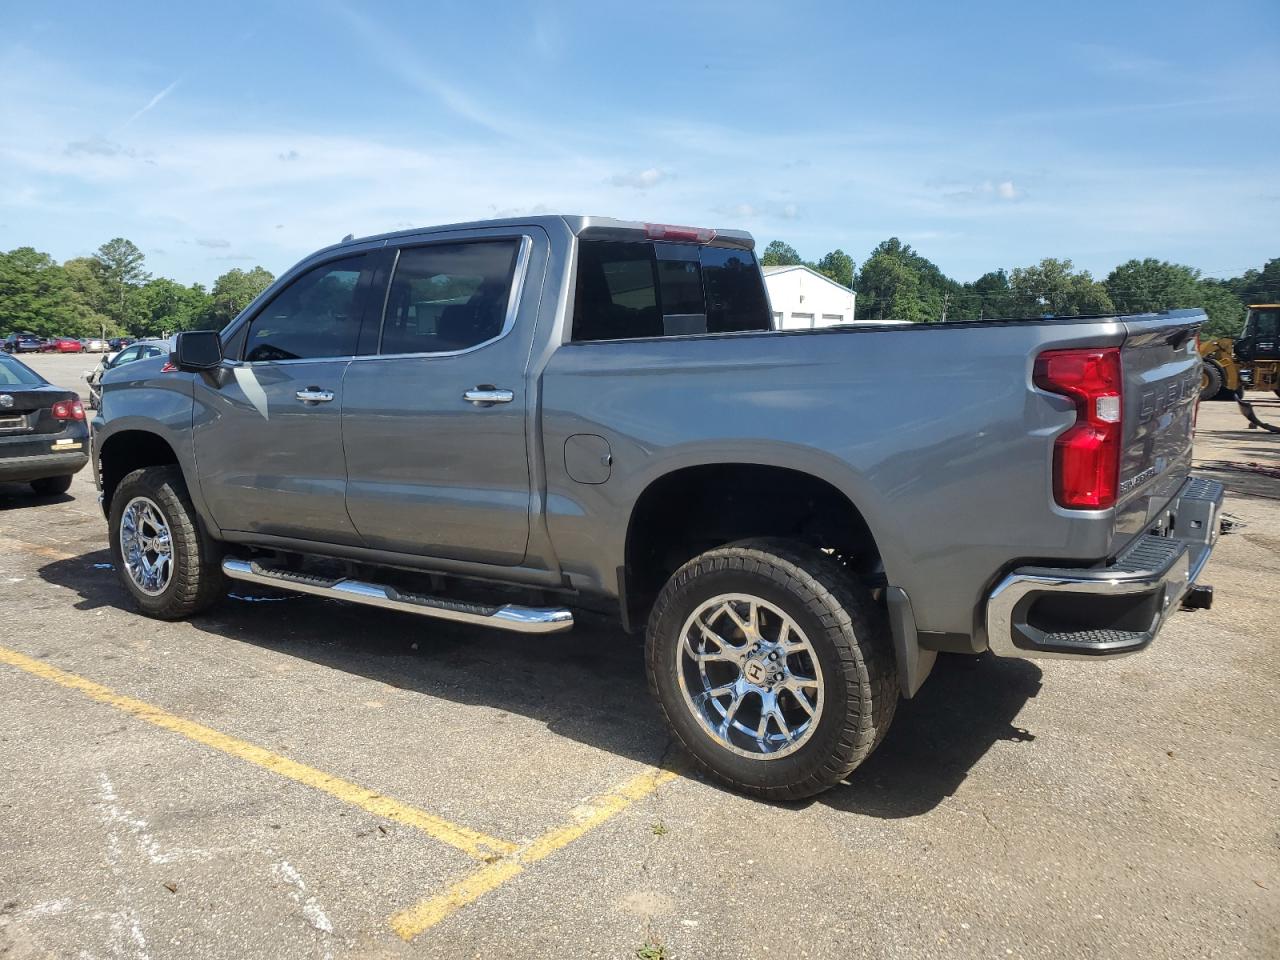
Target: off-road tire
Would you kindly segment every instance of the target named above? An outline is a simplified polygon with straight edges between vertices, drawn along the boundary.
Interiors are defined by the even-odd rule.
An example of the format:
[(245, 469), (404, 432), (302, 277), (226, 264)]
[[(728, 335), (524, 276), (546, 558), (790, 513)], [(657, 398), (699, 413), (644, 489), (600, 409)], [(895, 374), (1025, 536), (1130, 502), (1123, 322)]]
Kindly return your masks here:
[(1202, 372), (1200, 396), (1200, 400), (1214, 400), (1223, 391), (1225, 383), (1224, 373), (1220, 365), (1211, 360), (1204, 360), (1202, 366)]
[[(889, 726), (897, 705), (899, 689), (889, 630), (883, 612), (867, 590), (834, 558), (814, 548), (784, 540), (754, 538), (702, 553), (676, 571), (660, 593), (648, 621), (646, 656), (649, 687), (674, 734), (701, 769), (735, 790), (772, 801), (794, 800), (817, 794), (841, 782), (878, 746)], [(767, 760), (741, 756), (721, 744), (703, 727), (686, 702), (679, 685), (676, 653), (685, 621), (704, 602), (726, 592), (757, 596), (785, 612), (805, 633), (823, 675), (824, 705), (812, 736), (791, 754)]]
[(72, 475), (63, 475), (61, 476), (41, 478), (30, 481), (30, 485), (35, 493), (42, 496), (48, 496), (64, 494), (70, 489), (72, 482)]
[[(194, 508), (180, 469), (175, 466), (155, 466), (132, 471), (120, 482), (113, 494), (109, 518), (109, 540), (112, 559), (120, 580), (137, 608), (148, 617), (164, 620), (178, 620), (200, 612), (220, 598), (226, 585), (221, 570), (221, 549), (219, 544), (204, 532)], [(145, 496), (157, 505), (169, 527), (172, 550), (172, 575), (164, 591), (153, 597), (139, 589), (130, 576), (122, 555), (120, 536), (121, 517), (128, 503), (136, 496)]]

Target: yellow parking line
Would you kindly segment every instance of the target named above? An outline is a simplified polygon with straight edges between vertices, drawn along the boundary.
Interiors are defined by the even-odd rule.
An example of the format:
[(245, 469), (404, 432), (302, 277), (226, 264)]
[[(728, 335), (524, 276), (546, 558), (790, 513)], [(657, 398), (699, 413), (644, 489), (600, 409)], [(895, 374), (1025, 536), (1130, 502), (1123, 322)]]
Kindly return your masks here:
[(509, 857), (480, 868), (449, 887), (442, 893), (425, 899), (393, 916), (390, 923), (395, 933), (407, 942), (520, 874), (529, 865), (550, 856), (599, 826), (675, 778), (676, 774), (668, 770), (651, 767), (631, 778), (612, 792), (599, 796), (574, 811), (574, 820), (542, 835)]
[(401, 802), (245, 741), (191, 721), (139, 700), (115, 692), (106, 687), (10, 649), (0, 646), (0, 661), (33, 675), (84, 694), (91, 699), (226, 754), (256, 765), (360, 808), (376, 816), (409, 826), (481, 860), (491, 861), (494, 857), (516, 852), (519, 846), (450, 822), (419, 808)]

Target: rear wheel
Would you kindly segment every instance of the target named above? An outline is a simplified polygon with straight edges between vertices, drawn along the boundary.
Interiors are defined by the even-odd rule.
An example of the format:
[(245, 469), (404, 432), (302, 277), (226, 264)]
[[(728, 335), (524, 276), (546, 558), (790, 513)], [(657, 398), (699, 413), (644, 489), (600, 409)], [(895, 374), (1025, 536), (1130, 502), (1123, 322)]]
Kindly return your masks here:
[(71, 475), (65, 475), (54, 477), (42, 478), (31, 481), (30, 485), (37, 494), (49, 496), (66, 493), (70, 488), (73, 479)]
[(1204, 360), (1202, 366), (1200, 389), (1200, 400), (1213, 400), (1223, 390), (1225, 379), (1223, 371), (1219, 364), (1210, 360)]
[(830, 556), (802, 545), (776, 540), (753, 540), (702, 553), (677, 571), (663, 590), (650, 617), (646, 649), (650, 686), (674, 733), (702, 768), (735, 789), (771, 800), (796, 799), (816, 794), (840, 782), (872, 752), (889, 726), (898, 698), (896, 671), (884, 616), (870, 595)]
[(118, 485), (113, 495), (109, 521), (110, 546), (119, 578), (142, 613), (155, 618), (170, 620), (187, 617), (211, 605), (221, 594), (224, 582), (220, 566), (220, 548), (202, 531), (179, 467), (148, 467), (128, 474)]

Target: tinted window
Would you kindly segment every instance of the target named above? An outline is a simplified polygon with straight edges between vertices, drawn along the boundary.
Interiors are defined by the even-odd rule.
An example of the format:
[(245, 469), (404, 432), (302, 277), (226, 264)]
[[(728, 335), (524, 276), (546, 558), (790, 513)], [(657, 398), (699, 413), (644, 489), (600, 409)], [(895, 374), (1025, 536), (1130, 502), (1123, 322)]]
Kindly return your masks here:
[(401, 250), (390, 287), (382, 332), (380, 354), (437, 353), (464, 350), (500, 336), (508, 310), (514, 266), (519, 240), (508, 240), (432, 245)]
[(657, 303), (656, 263), (651, 244), (608, 241), (580, 241), (579, 246), (578, 272), (572, 337), (576, 340), (606, 340), (656, 336), (662, 333), (661, 317)]
[(748, 251), (680, 244), (607, 241), (580, 241), (573, 332), (573, 340), (608, 340), (689, 334), (771, 330), (770, 316), (762, 280), (753, 255)]
[(1254, 315), (1255, 320), (1253, 334), (1260, 337), (1275, 337), (1280, 334), (1280, 311), (1272, 310), (1257, 310)]
[(121, 351), (111, 362), (112, 367), (124, 365), (138, 359), (138, 347), (130, 347)]
[(39, 375), (23, 364), (6, 355), (0, 354), (0, 385), (6, 386), (29, 385), (39, 385), (45, 382)]
[(760, 272), (753, 254), (748, 251), (715, 247), (704, 247), (700, 256), (705, 294), (708, 331), (714, 333), (771, 330), (769, 309)]
[(245, 347), (245, 361), (257, 361), (350, 356), (354, 354), (361, 320), (356, 289), (365, 257), (361, 255), (318, 266), (296, 278), (273, 299), (251, 322)]

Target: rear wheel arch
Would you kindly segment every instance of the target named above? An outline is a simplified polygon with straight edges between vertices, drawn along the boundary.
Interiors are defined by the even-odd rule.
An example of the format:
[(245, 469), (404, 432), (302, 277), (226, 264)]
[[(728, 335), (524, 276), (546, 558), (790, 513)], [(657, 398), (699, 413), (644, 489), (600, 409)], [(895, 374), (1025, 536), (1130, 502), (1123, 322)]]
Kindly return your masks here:
[(669, 577), (688, 560), (710, 549), (748, 538), (768, 537), (783, 538), (831, 552), (866, 581), (883, 581), (883, 561), (880, 547), (862, 511), (847, 494), (828, 479), (806, 470), (749, 462), (725, 462), (680, 467), (652, 479), (633, 503), (626, 532), (623, 569), (619, 571), (619, 587), (628, 626), (642, 628), (651, 606)]

